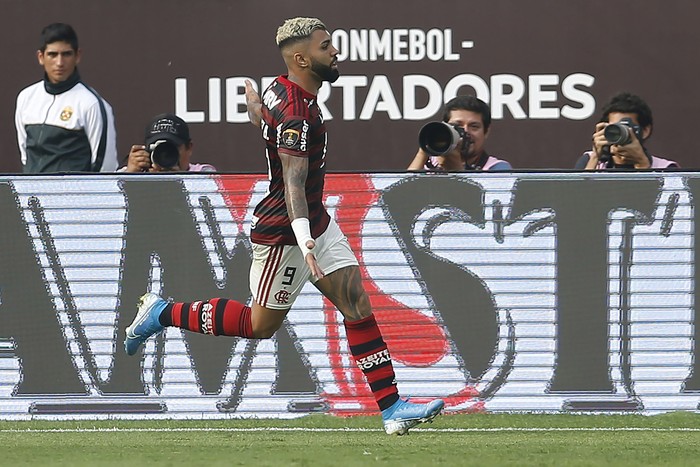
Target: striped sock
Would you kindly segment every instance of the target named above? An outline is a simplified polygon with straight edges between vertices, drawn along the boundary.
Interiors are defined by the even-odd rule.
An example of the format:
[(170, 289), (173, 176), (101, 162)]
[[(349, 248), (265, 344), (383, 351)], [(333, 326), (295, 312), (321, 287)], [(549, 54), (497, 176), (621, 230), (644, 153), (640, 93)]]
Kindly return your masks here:
[(246, 337), (252, 338), (251, 308), (236, 301), (222, 298), (216, 298), (206, 301), (197, 301), (189, 303), (178, 302), (174, 303), (169, 303), (161, 313), (159, 320), (163, 326), (172, 326), (204, 334)]
[(392, 361), (373, 314), (368, 317), (357, 321), (344, 321), (349, 347), (357, 365), (363, 371), (380, 410), (384, 410), (394, 404), (399, 398)]

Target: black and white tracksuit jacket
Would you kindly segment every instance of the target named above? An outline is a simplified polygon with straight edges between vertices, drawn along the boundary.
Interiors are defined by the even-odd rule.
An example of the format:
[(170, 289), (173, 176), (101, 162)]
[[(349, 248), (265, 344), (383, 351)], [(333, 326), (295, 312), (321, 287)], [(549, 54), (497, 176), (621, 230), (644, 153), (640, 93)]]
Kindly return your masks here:
[(112, 108), (97, 92), (82, 82), (76, 69), (72, 76), (64, 82), (53, 84), (47, 78), (24, 89), (18, 94), (15, 116), (15, 122), (21, 159), (25, 173), (69, 172), (114, 172), (117, 168), (116, 133)]

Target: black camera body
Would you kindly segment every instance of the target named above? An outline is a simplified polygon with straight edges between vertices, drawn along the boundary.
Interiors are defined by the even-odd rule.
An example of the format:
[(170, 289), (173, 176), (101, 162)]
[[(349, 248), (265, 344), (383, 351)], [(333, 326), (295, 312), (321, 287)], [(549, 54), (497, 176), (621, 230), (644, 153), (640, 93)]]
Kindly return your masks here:
[(455, 149), (462, 139), (467, 147), (470, 140), (469, 136), (462, 127), (439, 121), (434, 121), (424, 125), (419, 132), (419, 147), (432, 156), (443, 155)]
[(179, 162), (179, 147), (175, 143), (165, 139), (160, 139), (147, 146), (146, 144), (146, 151), (151, 155), (151, 163), (167, 169), (177, 166)]
[(629, 130), (632, 130), (639, 141), (642, 142), (642, 130), (640, 126), (634, 123), (632, 119), (628, 118), (622, 118), (619, 122), (607, 125), (604, 130), (604, 135), (609, 144), (614, 144), (623, 146), (632, 143), (632, 137)]

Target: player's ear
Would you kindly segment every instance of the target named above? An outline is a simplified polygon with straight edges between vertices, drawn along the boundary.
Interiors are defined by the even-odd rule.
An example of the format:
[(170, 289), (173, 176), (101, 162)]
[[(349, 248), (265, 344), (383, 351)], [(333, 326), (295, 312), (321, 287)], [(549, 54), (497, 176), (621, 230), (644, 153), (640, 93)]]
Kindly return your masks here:
[(293, 58), (296, 65), (302, 68), (309, 66), (309, 60), (302, 53), (298, 52), (294, 54)]

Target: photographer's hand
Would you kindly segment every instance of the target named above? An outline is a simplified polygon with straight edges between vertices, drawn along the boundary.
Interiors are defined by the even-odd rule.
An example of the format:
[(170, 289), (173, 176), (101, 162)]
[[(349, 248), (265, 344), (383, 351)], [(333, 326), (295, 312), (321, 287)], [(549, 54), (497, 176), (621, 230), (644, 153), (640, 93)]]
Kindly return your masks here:
[(596, 124), (595, 131), (593, 135), (593, 143), (592, 150), (596, 155), (599, 160), (603, 153), (604, 147), (609, 144), (604, 134), (604, 130), (608, 123), (604, 122), (600, 122)]
[(651, 167), (650, 160), (636, 135), (631, 129), (630, 134), (632, 142), (624, 146), (616, 145), (611, 146), (611, 154), (616, 165), (633, 165), (635, 169), (646, 169)]
[(150, 155), (145, 149), (145, 146), (141, 145), (132, 145), (128, 157), (126, 169), (125, 171), (130, 173), (147, 172), (151, 166)]
[(425, 170), (425, 166), (429, 156), (423, 149), (419, 148), (414, 158), (407, 168), (407, 171), (416, 171)]
[(603, 155), (605, 147), (608, 143), (604, 135), (604, 129), (608, 124), (604, 122), (600, 122), (596, 124), (594, 135), (592, 135), (592, 149), (589, 156), (589, 160), (585, 168), (587, 170), (594, 170), (598, 168), (598, 165)]

